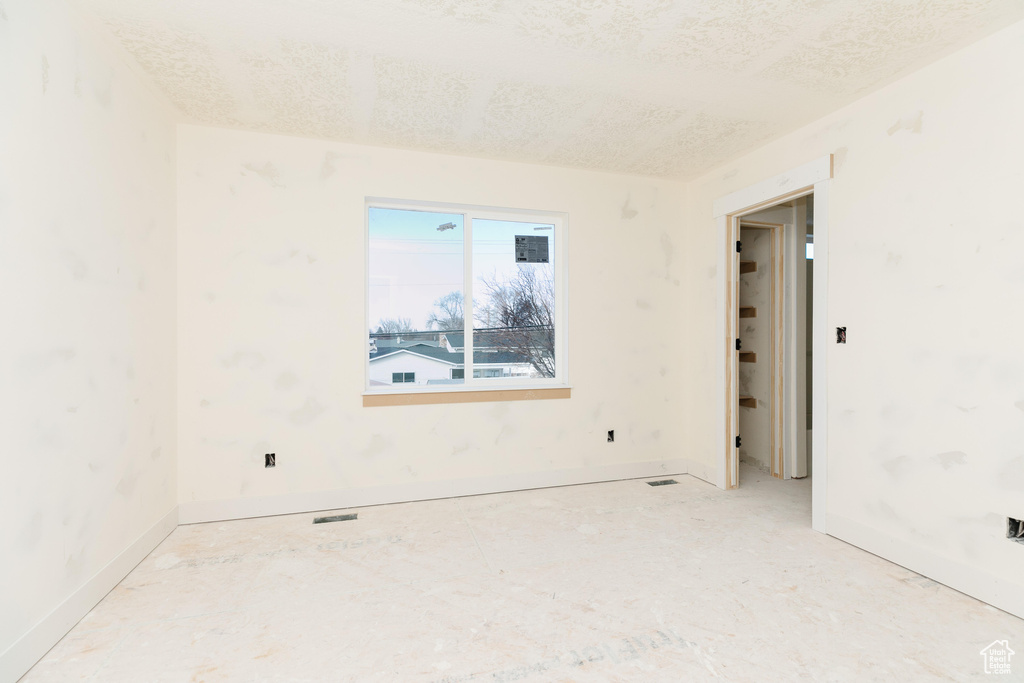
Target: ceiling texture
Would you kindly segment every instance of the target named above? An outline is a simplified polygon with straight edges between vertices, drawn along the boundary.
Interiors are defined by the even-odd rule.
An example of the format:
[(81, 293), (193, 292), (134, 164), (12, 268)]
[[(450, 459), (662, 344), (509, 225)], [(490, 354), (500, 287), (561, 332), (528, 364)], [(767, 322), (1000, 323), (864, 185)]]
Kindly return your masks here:
[(788, 132), (985, 35), (1024, 18), (1022, 0), (70, 0), (88, 17), (97, 20), (137, 61), (189, 122), (480, 157), (687, 179)]

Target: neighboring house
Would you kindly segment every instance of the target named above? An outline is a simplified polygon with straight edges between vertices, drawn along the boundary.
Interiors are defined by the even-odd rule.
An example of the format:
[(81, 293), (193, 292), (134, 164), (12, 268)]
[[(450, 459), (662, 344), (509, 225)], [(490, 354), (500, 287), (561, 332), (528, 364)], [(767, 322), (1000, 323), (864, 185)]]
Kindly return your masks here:
[(449, 352), (444, 349), (423, 344), (404, 348), (384, 348), (370, 354), (369, 377), (372, 386), (377, 383), (392, 384), (425, 384), (432, 380), (450, 380), (459, 378), (457, 370), (462, 367), (463, 355)]
[[(464, 379), (465, 355), (462, 351), (450, 351), (445, 347), (432, 346), (428, 344), (416, 344), (399, 348), (371, 348), (369, 363), (369, 377), (371, 386), (398, 384), (448, 384)], [(536, 377), (535, 371), (529, 362), (516, 353), (491, 350), (479, 350), (474, 352), (474, 376), (485, 378)]]

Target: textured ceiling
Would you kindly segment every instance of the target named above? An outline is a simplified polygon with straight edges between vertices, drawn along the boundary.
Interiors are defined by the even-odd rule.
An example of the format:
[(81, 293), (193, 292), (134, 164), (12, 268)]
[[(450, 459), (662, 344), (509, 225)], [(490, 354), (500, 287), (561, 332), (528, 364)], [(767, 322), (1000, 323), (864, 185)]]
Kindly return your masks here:
[(691, 177), (853, 100), (859, 95), (1024, 16), (1022, 0), (71, 0), (109, 30), (191, 122), (502, 159), (681, 178)]

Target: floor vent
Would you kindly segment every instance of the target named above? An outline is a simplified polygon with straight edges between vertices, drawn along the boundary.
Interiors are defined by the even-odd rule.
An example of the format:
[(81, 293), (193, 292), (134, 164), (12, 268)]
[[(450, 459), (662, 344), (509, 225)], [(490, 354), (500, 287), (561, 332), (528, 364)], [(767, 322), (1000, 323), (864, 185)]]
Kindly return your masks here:
[(1007, 538), (1008, 538), (1016, 542), (1024, 544), (1024, 520), (1008, 518), (1007, 531)]
[(356, 520), (358, 516), (357, 512), (350, 514), (345, 514), (314, 518), (313, 524), (315, 524), (344, 521)]
[(645, 482), (650, 486), (661, 486), (675, 484), (679, 483), (675, 479), (666, 479), (665, 480), (651, 481)]

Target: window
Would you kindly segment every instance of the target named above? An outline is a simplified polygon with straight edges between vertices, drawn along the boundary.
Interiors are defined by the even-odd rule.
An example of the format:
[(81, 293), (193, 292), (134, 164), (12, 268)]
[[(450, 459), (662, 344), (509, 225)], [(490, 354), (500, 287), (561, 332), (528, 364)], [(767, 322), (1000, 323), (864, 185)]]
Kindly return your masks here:
[[(499, 388), (529, 388), (566, 385), (564, 280), (565, 240), (564, 215), (552, 213), (382, 201), (367, 201), (368, 320), (369, 342), (367, 391), (389, 391), (388, 386), (411, 384), (402, 391), (460, 390)], [(415, 367), (415, 374), (397, 366)]]

